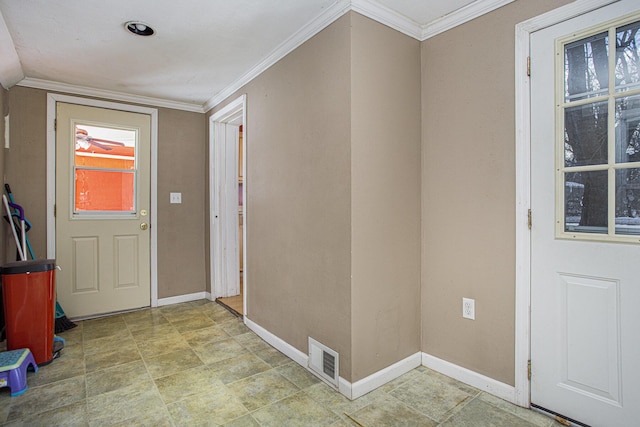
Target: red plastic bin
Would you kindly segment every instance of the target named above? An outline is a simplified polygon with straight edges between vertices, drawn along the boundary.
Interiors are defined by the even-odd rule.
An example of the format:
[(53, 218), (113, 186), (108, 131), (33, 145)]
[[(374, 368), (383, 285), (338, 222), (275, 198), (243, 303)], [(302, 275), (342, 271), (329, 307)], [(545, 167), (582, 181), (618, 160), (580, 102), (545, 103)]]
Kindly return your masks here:
[(14, 350), (24, 348), (30, 349), (38, 366), (52, 361), (53, 357), (55, 314), (55, 260), (49, 259), (42, 260), (34, 260), (11, 262), (0, 267), (0, 273), (2, 277), (2, 285), (7, 345), (7, 350)]

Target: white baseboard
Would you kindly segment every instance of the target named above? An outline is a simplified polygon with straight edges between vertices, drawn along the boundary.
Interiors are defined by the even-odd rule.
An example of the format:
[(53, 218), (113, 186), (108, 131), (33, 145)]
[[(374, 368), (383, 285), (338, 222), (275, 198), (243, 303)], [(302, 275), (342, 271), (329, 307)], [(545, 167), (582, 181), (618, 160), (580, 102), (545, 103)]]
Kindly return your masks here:
[[(245, 315), (245, 322), (246, 326), (271, 345), (314, 375), (317, 375), (309, 368), (308, 363), (309, 355), (302, 352), (249, 319)], [(352, 394), (352, 387), (351, 383), (339, 376), (339, 385), (338, 389), (341, 394), (350, 399)], [(318, 376), (321, 380), (326, 381)], [(328, 385), (334, 386), (328, 383)]]
[[(352, 384), (344, 378), (340, 377), (338, 391), (346, 397), (353, 400), (366, 394), (419, 366), (422, 360), (421, 353), (419, 352)], [(245, 316), (245, 325), (272, 346), (315, 375), (313, 371), (308, 368), (308, 354), (304, 353), (249, 319)]]
[(208, 292), (200, 292), (196, 293), (181, 295), (177, 296), (158, 299), (158, 306), (162, 306), (193, 301), (203, 299), (207, 299), (211, 300), (210, 293), (208, 298), (207, 296)]
[(422, 359), (422, 352), (418, 352), (366, 377), (356, 382), (351, 385), (351, 399), (355, 399), (364, 395), (389, 382), (399, 377), (421, 365)]
[[(308, 364), (309, 354), (304, 353), (249, 319), (245, 316), (245, 325), (272, 346), (320, 379), (326, 382), (324, 379), (315, 374), (315, 372), (309, 368)], [(340, 393), (351, 399), (351, 392), (352, 388), (351, 384), (343, 378), (339, 376), (339, 387), (338, 389)], [(334, 385), (327, 383), (330, 386), (335, 387)]]
[(244, 320), (247, 327), (272, 346), (300, 365), (306, 368), (308, 367), (308, 354), (302, 352), (270, 332), (249, 319), (245, 316)]
[(516, 399), (516, 391), (515, 387), (509, 385), (493, 379), (468, 369), (425, 353), (422, 353), (422, 365), (469, 385), (477, 388), (504, 400), (517, 404)]
[[(349, 399), (356, 399), (395, 379), (421, 365), (429, 368), (509, 402), (516, 404), (516, 389), (512, 386), (447, 361), (425, 353), (418, 352), (398, 362), (372, 374), (354, 383), (348, 381), (341, 377), (339, 379), (339, 392)], [(246, 326), (271, 345), (303, 367), (313, 373), (308, 367), (308, 355), (299, 350), (246, 317), (244, 318)]]

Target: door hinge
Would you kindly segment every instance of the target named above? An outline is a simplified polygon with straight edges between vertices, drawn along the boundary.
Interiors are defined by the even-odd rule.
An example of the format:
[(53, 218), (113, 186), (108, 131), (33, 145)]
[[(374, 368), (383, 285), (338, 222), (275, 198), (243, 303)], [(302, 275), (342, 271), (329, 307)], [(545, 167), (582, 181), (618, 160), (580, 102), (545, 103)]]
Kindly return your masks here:
[(529, 360), (527, 364), (527, 368), (528, 380), (531, 380), (532, 375), (531, 370), (531, 361)]
[(54, 131), (57, 131), (57, 119), (54, 119)]
[(527, 58), (527, 76), (531, 77), (531, 59), (529, 55)]
[(528, 209), (527, 215), (527, 219), (528, 229), (531, 230), (532, 228), (532, 213), (531, 209)]
[(57, 206), (58, 205), (54, 204), (53, 211), (54, 217), (56, 217), (57, 211)]

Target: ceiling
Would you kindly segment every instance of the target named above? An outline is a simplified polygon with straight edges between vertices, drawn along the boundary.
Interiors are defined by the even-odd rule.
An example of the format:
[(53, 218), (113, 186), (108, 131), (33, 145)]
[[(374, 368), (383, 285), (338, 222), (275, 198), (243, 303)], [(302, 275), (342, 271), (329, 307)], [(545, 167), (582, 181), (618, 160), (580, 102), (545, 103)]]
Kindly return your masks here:
[[(172, 0), (0, 0), (0, 83), (7, 88), (15, 84), (52, 89), (73, 87), (69, 92), (134, 96), (155, 105), (167, 105), (194, 111), (207, 111), (235, 90), (349, 10), (355, 10), (421, 41), (451, 25), (446, 22), (455, 16), (458, 24), (513, 0), (191, 0), (179, 2)], [(155, 29), (156, 34), (149, 37), (134, 36), (124, 29), (124, 23), (131, 20), (143, 21)]]

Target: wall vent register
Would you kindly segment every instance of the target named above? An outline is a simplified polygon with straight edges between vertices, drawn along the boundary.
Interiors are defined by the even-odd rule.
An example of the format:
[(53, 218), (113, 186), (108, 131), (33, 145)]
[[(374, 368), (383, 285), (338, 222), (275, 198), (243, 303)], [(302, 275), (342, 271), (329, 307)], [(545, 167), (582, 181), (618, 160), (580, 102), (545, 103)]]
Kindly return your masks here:
[(339, 357), (338, 353), (310, 337), (309, 338), (309, 368), (321, 379), (337, 388), (339, 387)]

